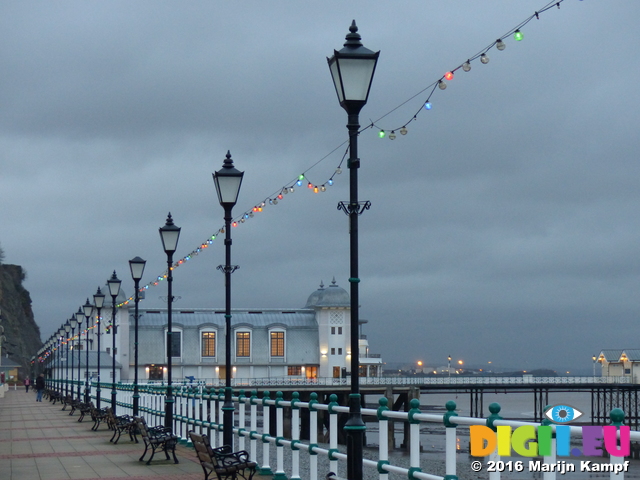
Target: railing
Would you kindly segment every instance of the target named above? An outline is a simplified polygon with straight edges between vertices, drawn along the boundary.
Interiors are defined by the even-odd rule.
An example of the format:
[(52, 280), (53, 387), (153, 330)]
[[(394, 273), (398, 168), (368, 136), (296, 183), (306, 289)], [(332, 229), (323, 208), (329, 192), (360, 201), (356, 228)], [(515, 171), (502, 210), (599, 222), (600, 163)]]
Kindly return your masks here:
[[(359, 377), (359, 385), (364, 386), (408, 386), (431, 385), (524, 385), (547, 384), (630, 384), (633, 380), (629, 377), (540, 377), (503, 377), (481, 376), (468, 376), (452, 375), (451, 377), (443, 376), (416, 376), (402, 377), (398, 376), (370, 377)], [(267, 387), (290, 386), (310, 387), (315, 386), (350, 386), (350, 377), (344, 378), (321, 377), (317, 378), (293, 377), (286, 377), (232, 378), (232, 387)], [(196, 382), (218, 387), (224, 385), (224, 379), (204, 378)], [(174, 380), (174, 384), (189, 384), (188, 380), (180, 381)], [(151, 381), (147, 383), (163, 384), (161, 381)]]
[[(467, 462), (474, 471), (494, 469), (489, 475), (490, 480), (499, 480), (501, 471), (510, 472), (556, 465), (556, 470), (545, 473), (545, 480), (555, 479), (563, 470), (557, 466), (577, 461), (574, 457), (556, 457), (556, 439), (547, 434), (554, 445), (549, 454), (537, 459), (510, 457), (508, 462), (493, 452), (489, 457), (469, 458), (459, 450), (458, 440), (461, 436), (468, 435), (470, 426), (483, 425), (495, 430), (506, 427), (527, 427), (538, 434), (541, 424), (503, 420), (499, 415), (500, 407), (497, 403), (489, 406), (491, 414), (487, 419), (457, 416), (455, 402), (447, 402), (445, 414), (426, 414), (421, 412), (419, 399), (410, 401), (411, 409), (407, 412), (392, 411), (387, 408), (388, 400), (384, 397), (379, 400), (379, 409), (363, 408), (362, 413), (366, 418), (377, 418), (379, 435), (377, 452), (366, 451), (373, 457), (363, 459), (366, 478), (384, 480), (404, 478), (428, 480), (452, 480), (457, 478), (457, 462)], [(343, 448), (338, 445), (338, 415), (348, 413), (348, 407), (338, 405), (336, 395), (331, 395), (329, 404), (318, 403), (316, 393), (311, 393), (309, 402), (299, 401), (299, 393), (293, 392), (291, 400), (285, 401), (279, 391), (273, 400), (268, 391), (260, 398), (253, 392), (247, 397), (242, 390), (233, 399), (235, 405), (234, 448), (249, 451), (251, 459), (260, 464), (260, 473), (279, 477), (321, 479), (331, 470), (344, 478), (347, 458)], [(174, 385), (174, 431), (186, 443), (189, 430), (196, 430), (209, 435), (213, 447), (222, 445), (223, 402), (224, 398), (223, 388), (217, 392), (202, 385), (196, 386)], [(422, 468), (427, 462), (421, 454), (421, 427), (428, 427), (430, 435), (443, 433), (445, 442), (444, 476), (423, 472)], [(140, 410), (150, 424), (164, 423), (165, 387), (155, 385), (142, 385), (140, 389)], [(409, 432), (409, 456), (389, 456), (389, 421), (408, 423)], [(118, 385), (118, 414), (131, 413), (133, 390), (132, 385)], [(610, 456), (607, 464), (616, 469), (615, 479), (622, 480), (628, 465), (624, 457)], [(302, 427), (300, 412), (304, 409), (308, 410), (308, 442), (299, 440)], [(582, 438), (582, 427), (569, 427), (571, 439)], [(284, 438), (285, 408), (290, 422), (291, 438)], [(328, 444), (319, 443), (318, 432), (324, 432), (323, 425), (328, 426)], [(613, 425), (620, 425), (625, 418), (621, 411), (611, 415)], [(275, 408), (276, 435), (270, 434), (271, 409)], [(629, 432), (629, 441), (640, 441), (640, 432)], [(301, 458), (305, 458), (308, 470), (301, 473)], [(319, 412), (326, 412), (328, 422), (322, 423)], [(616, 426), (617, 436), (622, 437), (622, 429)], [(555, 435), (560, 427), (550, 426)], [(109, 399), (103, 397), (103, 403), (109, 403)], [(275, 459), (275, 470), (271, 467)]]

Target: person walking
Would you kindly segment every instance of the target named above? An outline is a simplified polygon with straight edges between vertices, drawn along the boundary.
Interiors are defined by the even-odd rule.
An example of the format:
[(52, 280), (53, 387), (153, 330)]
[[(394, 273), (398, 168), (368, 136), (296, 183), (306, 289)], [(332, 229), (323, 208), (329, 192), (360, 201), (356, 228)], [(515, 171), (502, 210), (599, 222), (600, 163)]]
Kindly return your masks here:
[(41, 373), (36, 379), (35, 387), (37, 392), (37, 396), (36, 401), (41, 402), (42, 402), (42, 398), (44, 389), (45, 387), (45, 383), (44, 374)]
[(23, 383), (26, 389), (26, 393), (28, 393), (30, 385), (30, 381), (29, 377), (26, 377)]

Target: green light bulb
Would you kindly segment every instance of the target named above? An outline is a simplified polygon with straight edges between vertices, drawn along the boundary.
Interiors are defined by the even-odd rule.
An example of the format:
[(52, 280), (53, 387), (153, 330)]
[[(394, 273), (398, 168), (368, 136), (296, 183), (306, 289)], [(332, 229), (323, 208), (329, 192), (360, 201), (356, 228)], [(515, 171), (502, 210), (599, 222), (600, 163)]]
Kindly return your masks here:
[(523, 33), (518, 30), (517, 29), (514, 33), (514, 39), (517, 41), (521, 41), (523, 38)]
[(385, 136), (386, 135), (384, 130), (380, 130), (378, 134), (379, 136), (379, 138), (384, 138)]

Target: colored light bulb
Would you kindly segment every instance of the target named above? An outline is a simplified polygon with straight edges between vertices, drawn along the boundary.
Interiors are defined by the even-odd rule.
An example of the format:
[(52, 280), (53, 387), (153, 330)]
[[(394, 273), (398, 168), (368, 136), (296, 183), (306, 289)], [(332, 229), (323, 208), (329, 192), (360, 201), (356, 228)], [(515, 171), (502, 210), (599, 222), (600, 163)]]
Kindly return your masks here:
[(381, 139), (385, 137), (385, 135), (386, 135), (384, 130), (380, 130), (378, 134), (379, 138), (381, 138)]
[(455, 77), (454, 76), (453, 72), (449, 71), (445, 73), (444, 78), (447, 80), (451, 80)]
[(427, 110), (431, 110), (432, 108), (432, 104), (429, 102), (427, 102), (424, 104), (424, 108)]
[(517, 41), (521, 41), (523, 38), (523, 33), (518, 30), (517, 29), (514, 33), (514, 39)]

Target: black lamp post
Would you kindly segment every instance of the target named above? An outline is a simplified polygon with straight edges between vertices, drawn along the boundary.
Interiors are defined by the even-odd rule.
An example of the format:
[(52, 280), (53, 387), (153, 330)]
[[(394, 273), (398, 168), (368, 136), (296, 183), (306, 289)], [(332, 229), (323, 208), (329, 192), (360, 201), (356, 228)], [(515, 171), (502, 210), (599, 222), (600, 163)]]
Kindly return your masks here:
[(100, 333), (101, 325), (101, 309), (103, 308), (105, 296), (101, 291), (100, 287), (98, 287), (96, 294), (93, 295), (94, 305), (97, 311), (96, 323), (97, 327), (96, 329), (97, 341), (97, 379), (96, 402), (96, 407), (100, 410), (101, 400), (101, 387), (100, 383), (101, 369), (101, 331)]
[(77, 326), (77, 321), (74, 314), (69, 321), (71, 328), (71, 335), (70, 339), (71, 347), (71, 379), (70, 394), (73, 399), (74, 393), (74, 370), (75, 364), (76, 350), (73, 345), (73, 341), (75, 336), (75, 329)]
[(117, 396), (116, 385), (116, 334), (117, 330), (116, 319), (116, 299), (119, 293), (121, 281), (117, 278), (115, 270), (107, 283), (112, 300), (111, 332), (112, 338), (112, 379), (111, 402), (111, 407), (114, 414), (116, 413)]
[(56, 389), (61, 396), (63, 393), (62, 378), (63, 380), (62, 363), (62, 358), (63, 340), (65, 333), (64, 327), (61, 327), (57, 332), (56, 338), (57, 348), (57, 371), (58, 369), (57, 387)]
[(362, 202), (358, 201), (358, 169), (360, 165), (357, 149), (360, 110), (367, 102), (370, 89), (379, 54), (364, 47), (354, 20), (346, 37), (344, 48), (339, 51), (334, 50), (334, 55), (327, 59), (340, 104), (348, 114), (349, 147), (350, 153), (348, 164), (350, 175), (350, 199), (348, 203), (341, 201), (338, 207), (349, 216), (350, 240), (350, 303), (351, 387), (349, 405), (349, 417), (344, 427), (347, 435), (347, 453), (348, 457), (347, 476), (350, 480), (361, 480), (363, 475), (362, 467), (364, 434), (366, 428), (361, 415), (361, 400), (359, 388), (359, 337), (358, 332), (359, 320), (358, 233), (358, 216), (371, 207), (369, 201)]
[(231, 264), (231, 230), (232, 210), (236, 203), (244, 173), (234, 167), (230, 152), (228, 150), (222, 168), (213, 174), (214, 181), (220, 205), (224, 208), (225, 236), (225, 265), (219, 265), (217, 269), (223, 271), (225, 275), (225, 321), (226, 325), (225, 342), (225, 388), (223, 409), (223, 444), (233, 447), (233, 416), (234, 408), (232, 400), (231, 377), (231, 274), (239, 267)]
[(138, 374), (138, 330), (139, 308), (139, 284), (144, 272), (146, 261), (137, 256), (129, 261), (130, 268), (132, 277), (134, 281), (135, 295), (135, 299), (134, 320), (135, 324), (134, 335), (134, 382), (133, 405), (133, 415), (138, 417), (139, 411), (139, 403)]
[(80, 374), (81, 370), (80, 366), (81, 360), (81, 353), (79, 348), (78, 348), (81, 343), (81, 326), (84, 319), (84, 314), (80, 306), (75, 314), (75, 318), (77, 322), (78, 332), (78, 336), (76, 342), (76, 349), (78, 350), (77, 377), (78, 384), (77, 385), (77, 397), (78, 401), (81, 401), (81, 376)]
[(162, 240), (163, 248), (167, 256), (167, 282), (168, 294), (167, 303), (168, 307), (167, 342), (167, 391), (165, 399), (165, 427), (170, 428), (173, 432), (173, 405), (174, 401), (172, 391), (172, 358), (173, 354), (172, 349), (172, 304), (173, 300), (172, 289), (172, 271), (173, 255), (177, 248), (181, 228), (174, 225), (171, 215), (169, 212), (165, 225), (159, 228), (159, 232)]
[(90, 327), (89, 320), (91, 317), (93, 310), (93, 305), (90, 303), (88, 297), (83, 307), (83, 311), (87, 325), (85, 336), (85, 392), (84, 401), (87, 405), (90, 400), (89, 370), (89, 331)]
[(66, 341), (65, 369), (65, 384), (64, 393), (67, 397), (69, 390), (69, 332), (71, 332), (71, 326), (68, 320), (68, 322), (64, 324), (63, 329), (64, 327), (64, 334)]

